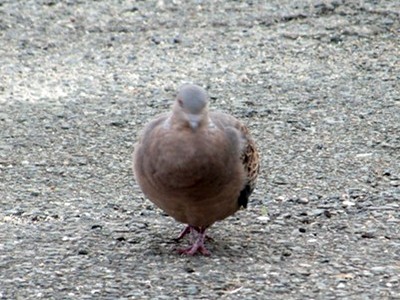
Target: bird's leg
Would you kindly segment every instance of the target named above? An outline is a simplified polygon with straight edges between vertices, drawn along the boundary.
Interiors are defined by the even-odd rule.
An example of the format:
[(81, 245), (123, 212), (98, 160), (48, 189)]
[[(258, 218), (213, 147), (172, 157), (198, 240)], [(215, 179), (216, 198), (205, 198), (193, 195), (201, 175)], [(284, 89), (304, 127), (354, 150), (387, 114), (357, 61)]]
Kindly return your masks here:
[(196, 233), (198, 233), (200, 229), (200, 227), (196, 227), (191, 225), (187, 225), (180, 233), (177, 238), (173, 239), (177, 242), (184, 238), (186, 235), (190, 234), (190, 242), (193, 244), (197, 237)]
[[(194, 229), (194, 230), (199, 233), (201, 231), (202, 227), (197, 227), (188, 225), (192, 228), (190, 229)], [(214, 241), (214, 239), (208, 235), (206, 233), (205, 236), (205, 240), (212, 241)], [(206, 228), (209, 228), (207, 227), (203, 229), (205, 230), (203, 231), (205, 231)]]
[(181, 254), (194, 255), (198, 252), (202, 254), (207, 256), (211, 254), (206, 248), (204, 245), (204, 243), (206, 236), (205, 232), (207, 227), (195, 227), (195, 230), (198, 231), (198, 235), (196, 240), (194, 241), (193, 245), (185, 249), (179, 249), (177, 252)]
[(177, 238), (173, 239), (176, 241), (178, 241), (182, 239), (188, 234), (192, 232), (193, 227), (191, 225), (187, 225), (180, 233)]

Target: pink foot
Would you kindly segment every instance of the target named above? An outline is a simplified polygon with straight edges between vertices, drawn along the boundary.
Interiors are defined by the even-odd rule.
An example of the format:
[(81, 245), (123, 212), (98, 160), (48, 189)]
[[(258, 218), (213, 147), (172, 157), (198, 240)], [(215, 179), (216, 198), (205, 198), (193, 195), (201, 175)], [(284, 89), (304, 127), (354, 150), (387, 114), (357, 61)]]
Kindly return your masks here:
[(179, 249), (177, 250), (179, 254), (193, 256), (198, 252), (205, 256), (210, 256), (211, 254), (205, 247), (204, 245), (199, 245), (201, 246), (195, 245), (191, 245), (193, 246), (183, 249)]
[[(178, 252), (180, 254), (184, 254), (193, 256), (194, 255), (198, 252), (203, 255), (208, 256), (212, 254), (205, 248), (204, 243), (206, 236), (205, 232), (206, 228), (193, 228), (198, 232), (198, 236), (196, 240), (193, 244), (193, 245), (187, 248), (183, 249), (179, 249)], [(187, 229), (185, 228), (184, 232)], [(189, 231), (191, 230), (190, 228)]]

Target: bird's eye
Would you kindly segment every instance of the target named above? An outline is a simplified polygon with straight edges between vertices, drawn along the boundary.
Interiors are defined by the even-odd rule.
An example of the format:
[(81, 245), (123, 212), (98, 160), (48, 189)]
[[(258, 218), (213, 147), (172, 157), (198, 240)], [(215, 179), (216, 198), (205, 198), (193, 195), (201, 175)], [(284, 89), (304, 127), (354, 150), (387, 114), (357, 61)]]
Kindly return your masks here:
[(183, 103), (182, 99), (179, 99), (177, 100), (180, 107), (183, 107)]

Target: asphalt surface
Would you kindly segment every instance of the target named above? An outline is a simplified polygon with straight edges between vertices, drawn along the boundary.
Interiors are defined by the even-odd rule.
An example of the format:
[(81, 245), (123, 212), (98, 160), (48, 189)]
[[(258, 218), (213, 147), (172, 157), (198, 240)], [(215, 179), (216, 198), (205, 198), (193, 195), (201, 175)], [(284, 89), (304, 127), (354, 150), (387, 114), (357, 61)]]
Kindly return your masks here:
[[(400, 1), (165, 1), (1, 0), (0, 5), (0, 299), (400, 299)], [(173, 241), (183, 226), (156, 209), (143, 195), (134, 180), (131, 169), (131, 154), (140, 129), (154, 116), (169, 109), (178, 87), (186, 81), (204, 86), (211, 94), (211, 108), (229, 112), (248, 124), (262, 153), (262, 172), (248, 208), (213, 226), (208, 233), (214, 238), (206, 243), (212, 257), (181, 257), (175, 250), (189, 241), (178, 243)]]

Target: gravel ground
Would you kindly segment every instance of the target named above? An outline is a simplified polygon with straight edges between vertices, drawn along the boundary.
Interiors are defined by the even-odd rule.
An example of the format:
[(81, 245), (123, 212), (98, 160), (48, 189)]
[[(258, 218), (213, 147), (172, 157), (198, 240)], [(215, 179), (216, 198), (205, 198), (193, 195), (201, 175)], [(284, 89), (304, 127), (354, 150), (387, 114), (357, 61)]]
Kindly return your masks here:
[[(290, 0), (253, 1), (172, 1), (0, 0), (0, 299), (339, 299), (400, 299), (400, 1)], [(195, 82), (207, 88), (212, 98), (211, 106), (234, 114), (249, 125), (262, 153), (262, 173), (249, 208), (213, 226), (209, 233), (215, 240), (208, 243), (212, 257), (181, 257), (173, 251), (178, 245), (172, 241), (182, 227), (145, 200), (132, 176), (131, 154), (139, 129), (153, 116), (168, 109), (178, 86), (185, 82)]]

